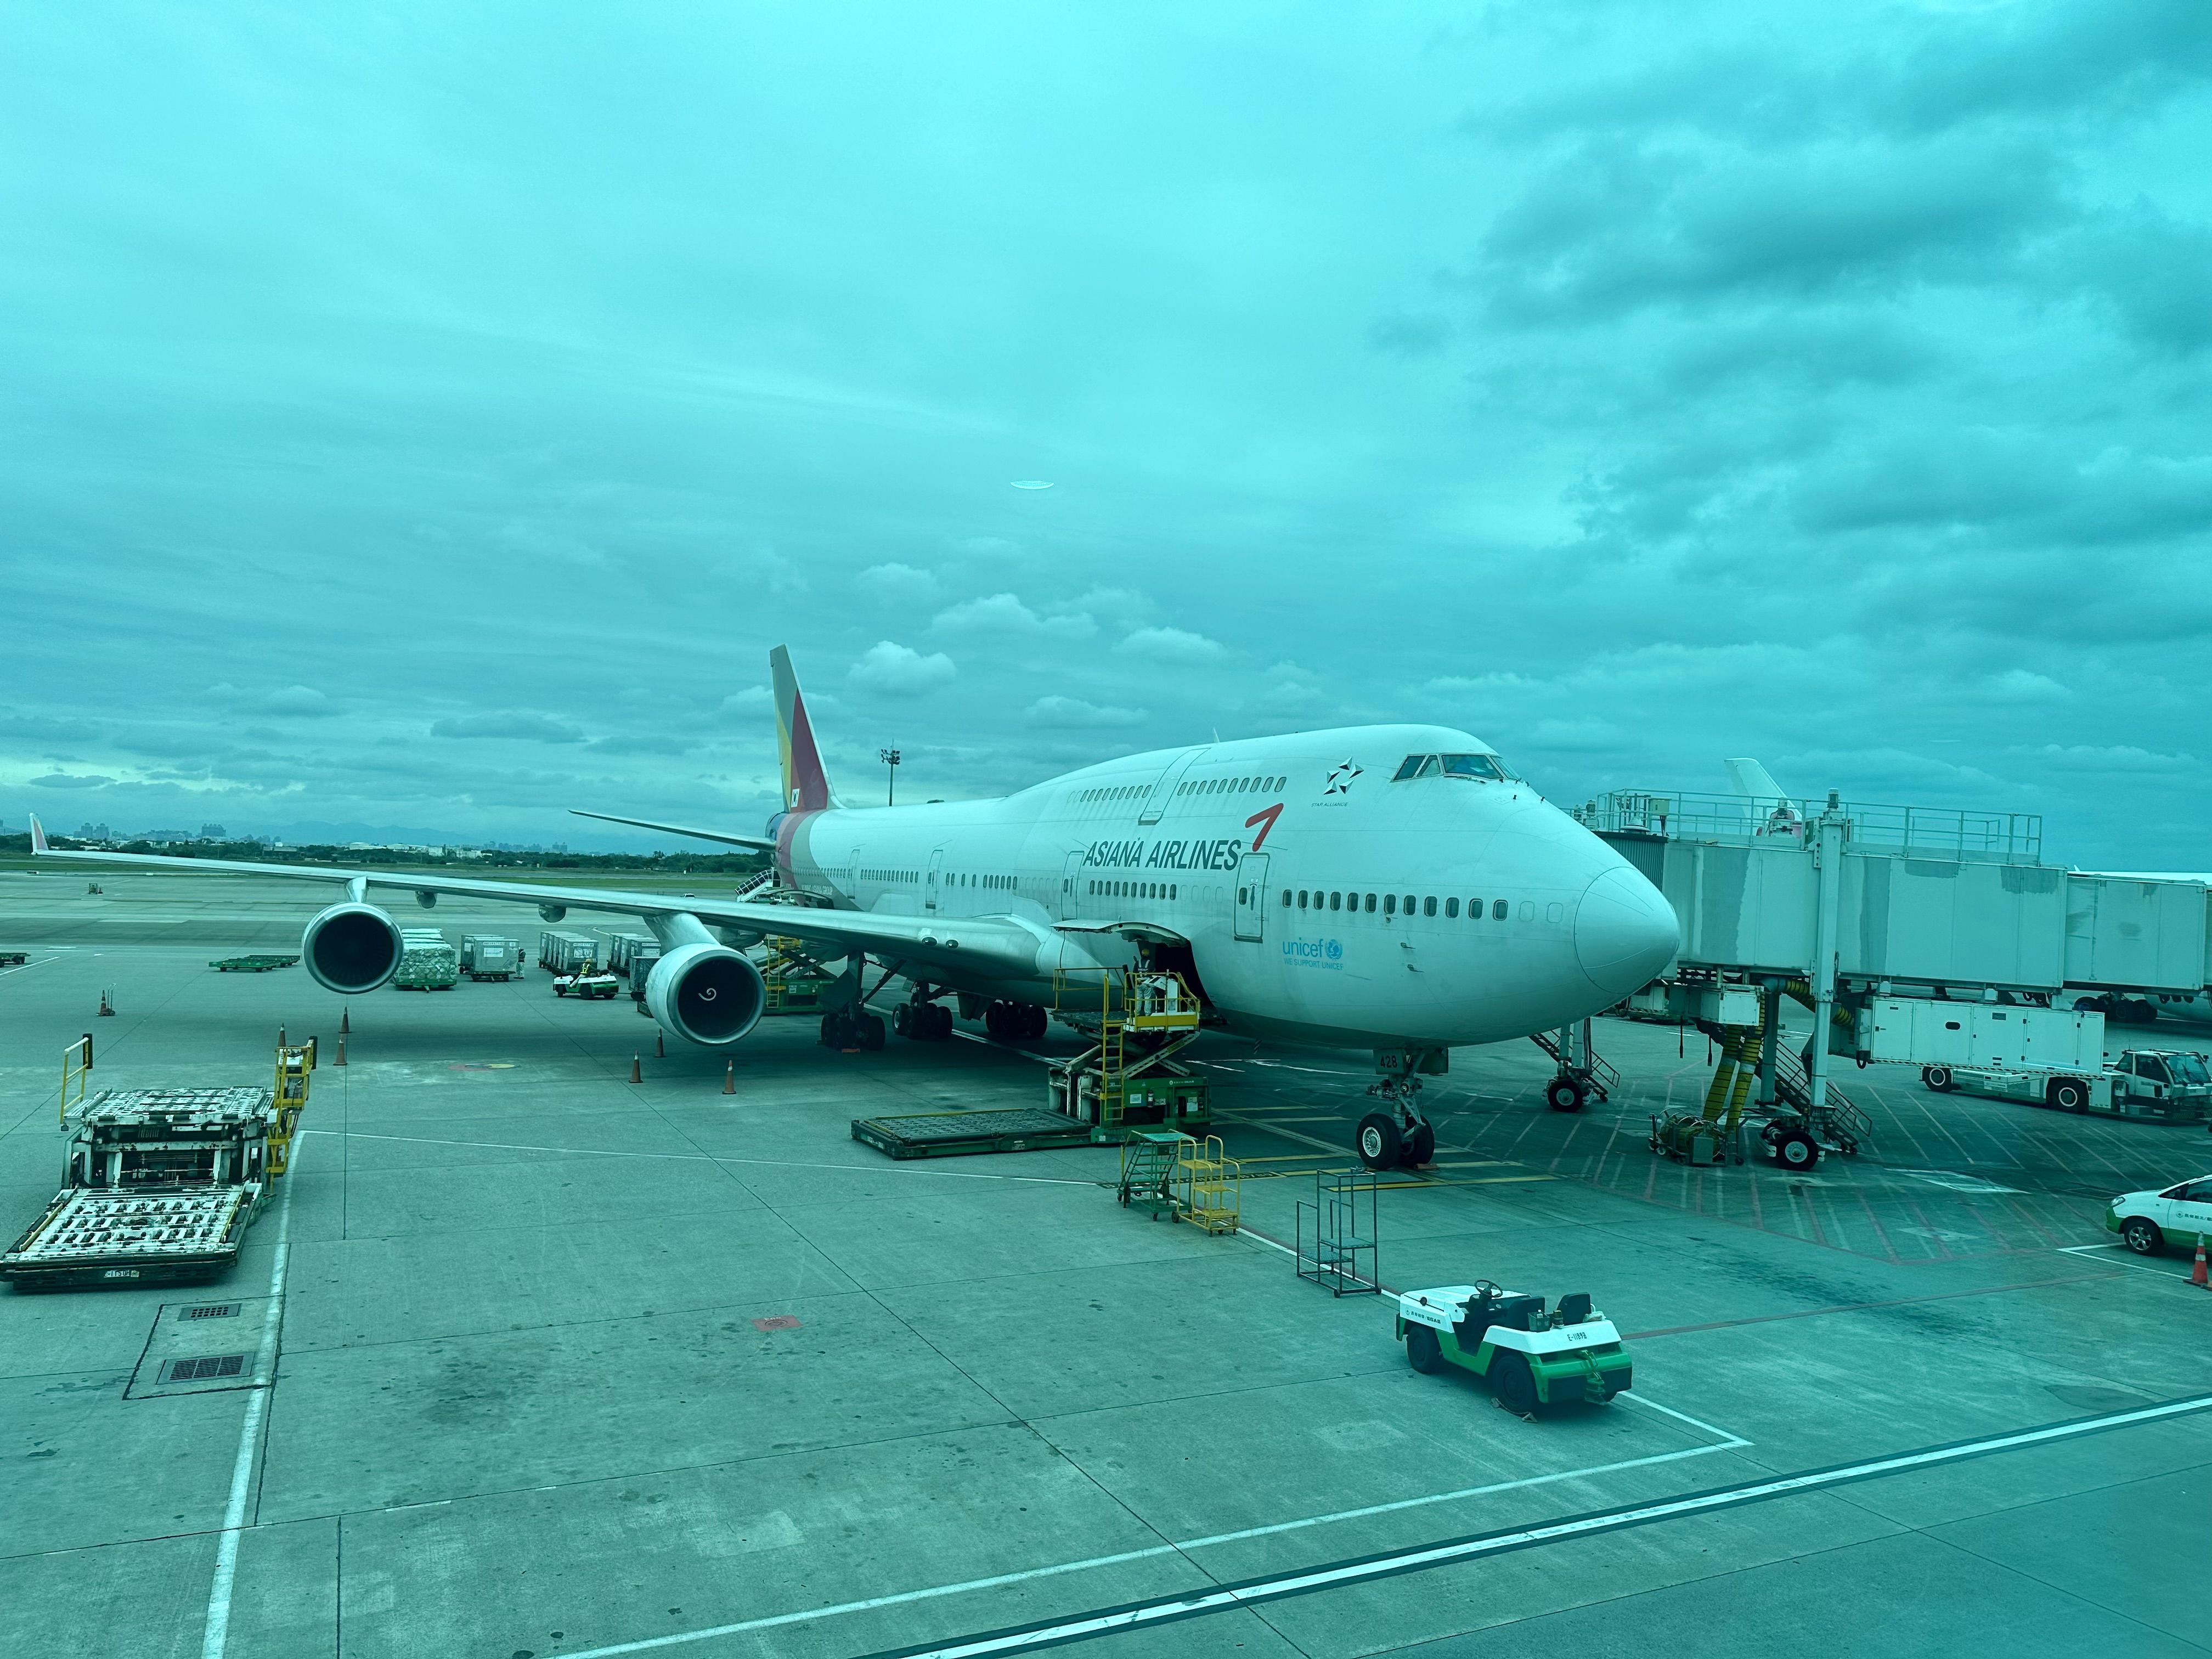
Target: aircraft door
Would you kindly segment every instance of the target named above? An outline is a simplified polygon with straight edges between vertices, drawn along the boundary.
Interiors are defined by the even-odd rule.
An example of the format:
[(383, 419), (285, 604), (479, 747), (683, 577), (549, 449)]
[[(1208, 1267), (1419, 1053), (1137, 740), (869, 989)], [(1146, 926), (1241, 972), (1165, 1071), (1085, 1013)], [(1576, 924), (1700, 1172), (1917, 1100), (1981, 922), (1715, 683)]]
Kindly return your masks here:
[(926, 878), (923, 908), (926, 913), (934, 913), (938, 910), (942, 866), (945, 859), (945, 849), (940, 848), (932, 851), (928, 863)]
[(1263, 939), (1267, 892), (1267, 876), (1269, 854), (1247, 853), (1239, 861), (1234, 910), (1234, 933), (1238, 939), (1256, 941)]
[(1064, 866), (1059, 897), (1058, 918), (1064, 921), (1078, 920), (1081, 915), (1080, 899), (1083, 882), (1084, 853), (1079, 850), (1068, 854)]
[(1152, 824), (1158, 821), (1187, 772), (1195, 762), (1209, 750), (1206, 746), (1189, 750), (1172, 763), (1163, 775), (1151, 787), (1138, 818), (1140, 824)]

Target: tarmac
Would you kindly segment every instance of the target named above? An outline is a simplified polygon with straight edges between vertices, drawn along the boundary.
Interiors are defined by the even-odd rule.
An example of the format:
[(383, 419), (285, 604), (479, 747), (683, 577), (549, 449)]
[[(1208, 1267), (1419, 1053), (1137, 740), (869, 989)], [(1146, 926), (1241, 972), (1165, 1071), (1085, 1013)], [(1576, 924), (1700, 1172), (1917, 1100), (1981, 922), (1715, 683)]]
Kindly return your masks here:
[[(1440, 1134), (1433, 1168), (1387, 1180), (1378, 1197), (1379, 1279), (1393, 1289), (1487, 1279), (1551, 1296), (1585, 1290), (1631, 1339), (1635, 1389), (1610, 1404), (1512, 1417), (1473, 1378), (1410, 1370), (1385, 1296), (1337, 1296), (1297, 1276), (1287, 1247), (1368, 1103), (1365, 1058), (1201, 1040), (1228, 1154), (1244, 1160), (1241, 1232), (1214, 1237), (1117, 1206), (1112, 1147), (895, 1163), (849, 1138), (860, 1115), (1042, 1104), (1042, 1056), (1080, 1046), (1065, 1027), (1028, 1046), (964, 1040), (833, 1054), (805, 1018), (771, 1020), (726, 1054), (666, 1045), (629, 1003), (556, 1000), (547, 976), (340, 1001), (303, 971), (218, 975), (212, 957), (295, 948), (313, 889), (183, 875), (0, 874), (0, 945), (30, 955), (0, 975), (0, 1236), (29, 1224), (55, 1190), (63, 1047), (92, 1031), (97, 1087), (265, 1082), (278, 1030), (323, 1045), (294, 1165), (220, 1285), (0, 1296), (0, 1593), (9, 1650), (47, 1656), (823, 1656), (1023, 1652), (1080, 1641), (1103, 1655), (1865, 1655), (2212, 1652), (2212, 1301), (2180, 1257), (2128, 1257), (2100, 1224), (2107, 1195), (2212, 1171), (2203, 1129), (2087, 1119), (1922, 1091), (1904, 1067), (1840, 1079), (1877, 1123), (1872, 1146), (1797, 1176), (1765, 1164), (1693, 1171), (1646, 1150), (1649, 1114), (1701, 1096), (1710, 1066), (1697, 1034), (1606, 1019), (1597, 1045), (1625, 1078), (1613, 1100), (1565, 1117), (1541, 1104), (1549, 1062), (1527, 1042), (1456, 1052), (1426, 1097)], [(228, 1301), (272, 1358), (237, 1385), (179, 1393), (133, 1387), (167, 1308)], [(530, 908), (447, 902), (400, 921), (536, 938)]]

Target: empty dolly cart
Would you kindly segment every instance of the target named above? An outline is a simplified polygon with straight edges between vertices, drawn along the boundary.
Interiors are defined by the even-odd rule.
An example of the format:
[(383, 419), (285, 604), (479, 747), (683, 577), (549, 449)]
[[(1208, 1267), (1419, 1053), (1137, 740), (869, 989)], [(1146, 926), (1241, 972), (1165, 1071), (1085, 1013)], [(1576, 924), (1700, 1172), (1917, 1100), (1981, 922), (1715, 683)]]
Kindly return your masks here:
[(1297, 1207), (1296, 1261), (1298, 1276), (1328, 1286), (1335, 1296), (1380, 1293), (1377, 1226), (1377, 1181), (1375, 1172), (1358, 1168), (1335, 1171), (1316, 1171), (1315, 1203), (1300, 1202)]

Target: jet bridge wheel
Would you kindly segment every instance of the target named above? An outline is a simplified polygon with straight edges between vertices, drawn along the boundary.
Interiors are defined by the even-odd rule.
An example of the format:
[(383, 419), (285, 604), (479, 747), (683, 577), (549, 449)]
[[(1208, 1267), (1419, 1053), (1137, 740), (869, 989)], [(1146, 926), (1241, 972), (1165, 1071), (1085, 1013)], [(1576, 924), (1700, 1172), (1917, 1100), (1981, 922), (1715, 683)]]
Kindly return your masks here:
[(1554, 1077), (1547, 1089), (1547, 1103), (1551, 1110), (1564, 1113), (1576, 1113), (1583, 1109), (1586, 1101), (1586, 1091), (1581, 1080), (1571, 1075), (1561, 1074)]
[(1399, 1165), (1402, 1152), (1401, 1139), (1397, 1121), (1391, 1115), (1373, 1112), (1361, 1120), (1356, 1133), (1356, 1150), (1364, 1166), (1371, 1170), (1381, 1171), (1395, 1169)]
[(1794, 1128), (1784, 1131), (1774, 1138), (1772, 1148), (1776, 1161), (1788, 1170), (1801, 1171), (1809, 1170), (1816, 1166), (1821, 1155), (1819, 1145), (1805, 1130)]

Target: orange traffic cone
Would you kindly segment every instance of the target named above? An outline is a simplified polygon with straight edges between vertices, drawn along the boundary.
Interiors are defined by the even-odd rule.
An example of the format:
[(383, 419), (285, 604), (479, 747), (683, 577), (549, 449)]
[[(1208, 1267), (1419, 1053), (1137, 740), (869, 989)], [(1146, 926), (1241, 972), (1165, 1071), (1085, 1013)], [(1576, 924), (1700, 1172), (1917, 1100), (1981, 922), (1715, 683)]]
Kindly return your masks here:
[(2200, 1233), (2197, 1237), (2194, 1262), (2190, 1282), (2198, 1287), (2212, 1288), (2212, 1279), (2209, 1279), (2205, 1237)]
[(287, 1033), (287, 1028), (280, 1026), (278, 1042), (278, 1047), (283, 1048), (288, 1046)]
[(349, 1008), (343, 1008), (340, 1031), (341, 1036), (349, 1033)]
[(98, 1013), (99, 1017), (113, 1017), (116, 1012), (110, 1004), (108, 991), (103, 989)]
[(338, 1042), (336, 1059), (334, 1064), (342, 1067), (348, 1065), (344, 1036), (341, 1035)]
[(632, 1071), (629, 1081), (634, 1085), (641, 1084), (641, 1057), (634, 1054)]
[(736, 1091), (734, 1086), (734, 1062), (731, 1061), (726, 1064), (725, 1082), (721, 1092), (726, 1095), (734, 1095)]

